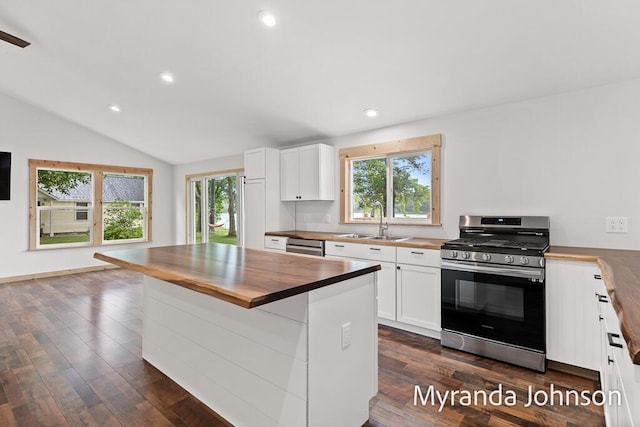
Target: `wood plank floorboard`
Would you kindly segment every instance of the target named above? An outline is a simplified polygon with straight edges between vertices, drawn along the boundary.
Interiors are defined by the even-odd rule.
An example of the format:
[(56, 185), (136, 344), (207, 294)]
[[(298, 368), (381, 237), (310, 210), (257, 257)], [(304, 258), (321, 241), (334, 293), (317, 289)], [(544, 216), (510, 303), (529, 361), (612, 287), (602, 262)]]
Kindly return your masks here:
[[(227, 422), (151, 365), (141, 359), (142, 301), (142, 275), (128, 270), (103, 271), (10, 283), (0, 285), (0, 426), (230, 426)], [(561, 390), (597, 390), (598, 382), (555, 371), (542, 374), (473, 355), (441, 347), (439, 341), (387, 327), (381, 326), (379, 330), (379, 393), (371, 400), (368, 427), (414, 426), (491, 426), (502, 427), (525, 426), (603, 426), (604, 420), (602, 407), (560, 406), (524, 407), (528, 387), (549, 391), (551, 386)], [(513, 406), (481, 406), (445, 405), (441, 412), (438, 405), (413, 405), (414, 389), (417, 384), (425, 394), (429, 385), (440, 392), (459, 390), (492, 392), (500, 385), (517, 393), (517, 404)]]

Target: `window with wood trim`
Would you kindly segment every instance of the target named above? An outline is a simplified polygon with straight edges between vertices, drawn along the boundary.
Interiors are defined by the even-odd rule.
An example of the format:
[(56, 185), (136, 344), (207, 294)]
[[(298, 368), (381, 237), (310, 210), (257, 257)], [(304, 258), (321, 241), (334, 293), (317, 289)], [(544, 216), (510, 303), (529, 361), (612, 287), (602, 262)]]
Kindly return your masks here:
[(29, 163), (30, 169), (30, 249), (59, 248), (145, 241), (151, 240), (151, 220), (152, 170), (148, 169), (30, 159)]
[[(441, 134), (388, 142), (347, 148), (339, 150), (341, 174), (341, 223), (362, 223), (378, 221), (381, 214), (390, 223), (412, 225), (440, 225), (440, 158)], [(378, 201), (384, 206), (380, 213)]]

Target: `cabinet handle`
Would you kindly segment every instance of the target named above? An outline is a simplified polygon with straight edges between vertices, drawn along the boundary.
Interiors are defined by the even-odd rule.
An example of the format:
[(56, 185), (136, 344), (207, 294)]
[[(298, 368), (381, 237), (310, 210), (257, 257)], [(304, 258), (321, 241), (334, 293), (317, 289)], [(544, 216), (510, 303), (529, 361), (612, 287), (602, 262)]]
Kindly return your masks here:
[(603, 303), (607, 303), (609, 302), (606, 296), (602, 295), (598, 295), (598, 301)]
[(605, 320), (604, 319), (604, 317), (600, 315), (599, 317), (599, 321)]
[(382, 250), (379, 248), (375, 248), (371, 247), (369, 249), (374, 251), (378, 251)]
[(344, 245), (335, 244), (334, 247), (339, 248), (344, 248)]
[(608, 341), (610, 346), (614, 347), (623, 348), (623, 345), (620, 343), (614, 342), (613, 339), (616, 338), (620, 339), (620, 335), (618, 334), (611, 333), (607, 333)]
[(603, 279), (602, 278), (601, 275), (598, 274), (594, 274), (594, 279), (599, 280)]
[(279, 239), (271, 239), (272, 242), (279, 242)]
[(413, 254), (420, 255), (424, 255), (424, 252), (412, 251), (410, 252)]
[(608, 360), (608, 364), (610, 364), (614, 363), (614, 360), (609, 356), (607, 356)]
[(402, 268), (399, 266), (396, 267), (398, 271), (399, 270)]

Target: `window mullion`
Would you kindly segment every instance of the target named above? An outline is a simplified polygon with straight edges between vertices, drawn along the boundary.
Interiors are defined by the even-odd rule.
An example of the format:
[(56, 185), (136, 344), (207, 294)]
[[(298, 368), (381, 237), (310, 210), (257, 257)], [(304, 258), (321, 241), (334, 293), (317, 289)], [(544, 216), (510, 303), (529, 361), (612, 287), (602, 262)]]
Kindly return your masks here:
[(100, 171), (94, 171), (92, 179), (94, 184), (93, 191), (93, 213), (94, 211), (93, 220), (93, 236), (91, 236), (92, 244), (95, 246), (103, 244), (103, 183), (104, 173)]
[(386, 204), (385, 209), (387, 221), (391, 218), (393, 218), (393, 203), (394, 205), (393, 196), (393, 161), (391, 155), (386, 157), (387, 166), (386, 170), (387, 174), (386, 196)]
[(200, 209), (201, 215), (201, 229), (202, 243), (208, 243), (209, 232), (208, 223), (208, 195), (209, 191), (208, 184), (209, 181), (207, 177), (203, 177), (201, 180), (201, 205)]

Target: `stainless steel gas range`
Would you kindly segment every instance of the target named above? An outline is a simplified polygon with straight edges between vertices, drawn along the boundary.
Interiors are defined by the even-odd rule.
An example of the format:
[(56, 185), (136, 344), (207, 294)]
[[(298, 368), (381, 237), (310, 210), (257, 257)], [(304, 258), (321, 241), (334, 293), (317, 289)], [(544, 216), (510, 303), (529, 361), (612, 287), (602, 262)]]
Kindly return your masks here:
[(460, 239), (444, 242), (441, 250), (442, 266), (442, 345), (508, 362), (542, 372), (546, 371), (545, 304), (545, 265), (544, 254), (549, 248), (549, 218), (538, 216), (460, 216)]

